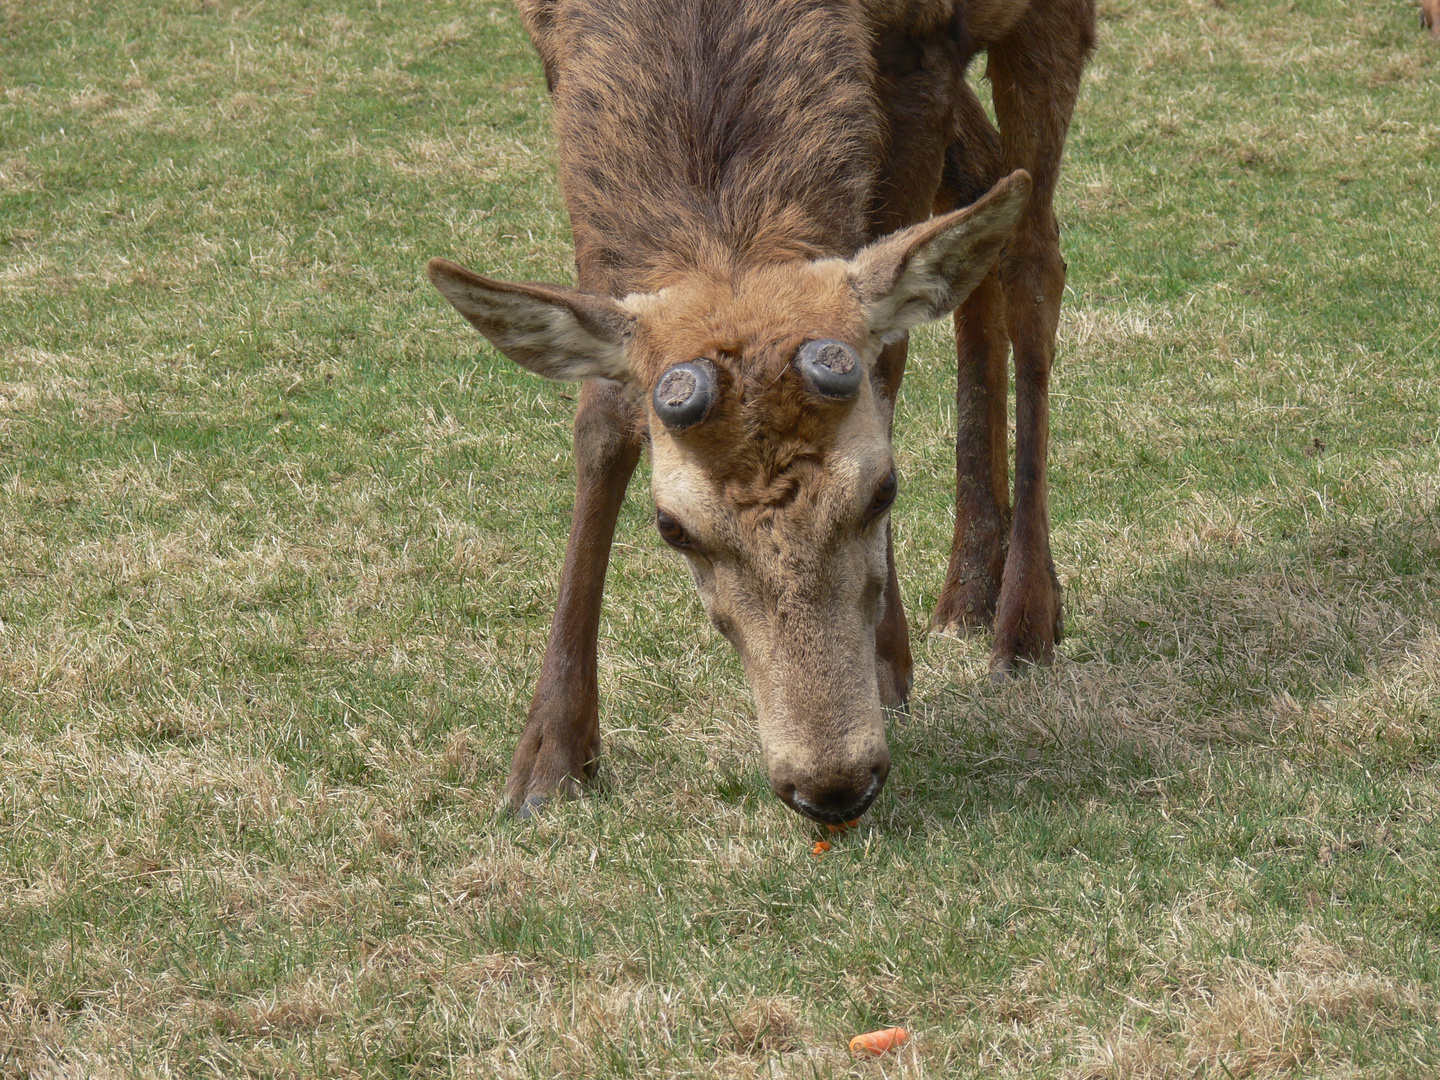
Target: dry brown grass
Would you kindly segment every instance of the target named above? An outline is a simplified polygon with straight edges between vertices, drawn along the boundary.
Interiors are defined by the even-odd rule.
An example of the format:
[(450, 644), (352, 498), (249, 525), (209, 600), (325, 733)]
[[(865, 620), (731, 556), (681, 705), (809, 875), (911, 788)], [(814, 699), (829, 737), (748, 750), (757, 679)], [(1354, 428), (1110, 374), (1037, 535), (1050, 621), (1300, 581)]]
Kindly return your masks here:
[(1112, 1034), (1092, 1048), (1068, 1075), (1087, 1080), (1159, 1080), (1219, 1073), (1238, 1078), (1292, 1075), (1299, 1070), (1316, 1077), (1354, 1077), (1366, 1075), (1352, 1060), (1330, 1053), (1315, 1030), (1320, 1025), (1337, 1023), (1376, 1033), (1405, 1023), (1425, 1025), (1440, 1022), (1440, 1004), (1431, 987), (1407, 983), (1365, 968), (1303, 923), (1295, 932), (1292, 960), (1275, 971), (1244, 962), (1231, 963), (1221, 969), (1156, 971), (1167, 991), (1150, 1001), (1134, 1000)]

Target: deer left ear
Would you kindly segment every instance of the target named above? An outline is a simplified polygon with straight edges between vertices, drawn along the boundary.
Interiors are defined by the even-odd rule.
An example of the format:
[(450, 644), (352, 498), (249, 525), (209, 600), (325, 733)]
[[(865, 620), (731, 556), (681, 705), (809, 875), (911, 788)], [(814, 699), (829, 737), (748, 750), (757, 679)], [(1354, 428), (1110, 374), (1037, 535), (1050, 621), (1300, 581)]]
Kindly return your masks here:
[(441, 294), (503, 354), (524, 368), (551, 379), (568, 381), (603, 378), (624, 382), (629, 378), (628, 346), (634, 318), (613, 298), (547, 284), (511, 283), (485, 278), (445, 259), (435, 258), (428, 263), (428, 277)]
[(1024, 170), (1018, 170), (998, 182), (990, 192), (970, 206), (900, 230), (864, 248), (850, 260), (847, 267), (872, 334), (889, 343), (920, 323), (939, 319), (959, 306), (990, 270), (1029, 201), (1032, 180)]

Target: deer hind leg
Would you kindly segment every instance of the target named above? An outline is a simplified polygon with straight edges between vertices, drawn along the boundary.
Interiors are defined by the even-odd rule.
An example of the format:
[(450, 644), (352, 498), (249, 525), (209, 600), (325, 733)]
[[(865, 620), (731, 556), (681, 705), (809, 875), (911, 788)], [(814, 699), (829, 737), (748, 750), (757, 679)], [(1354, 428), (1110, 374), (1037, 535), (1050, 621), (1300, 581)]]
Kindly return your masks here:
[(1061, 0), (1055, 4), (1033, 5), (1004, 39), (988, 48), (988, 76), (993, 86), (996, 114), (1000, 127), (1005, 172), (1020, 167), (1030, 171), (1034, 184), (1032, 200), (999, 265), (1007, 331), (1013, 348), (1016, 390), (1015, 510), (995, 618), (991, 670), (996, 675), (1010, 671), (1017, 661), (1050, 662), (1063, 631), (1061, 592), (1050, 551), (1047, 471), (1049, 384), (1066, 272), (1052, 203), (1062, 153), (1082, 69), (1093, 40), (1093, 0)]
[(524, 817), (554, 796), (574, 794), (595, 769), (600, 744), (597, 669), (597, 636), (604, 583), (615, 526), (628, 483), (642, 451), (633, 411), (615, 387), (589, 381), (582, 386), (575, 424), (577, 491), (557, 602), (541, 672), (521, 738), (514, 755), (505, 796), (508, 807)]
[[(1010, 516), (1007, 437), (1007, 363), (1010, 345), (1005, 326), (1004, 301), (997, 269), (987, 276), (954, 314), (958, 364), (956, 400), (956, 519), (948, 570), (932, 620), (932, 631), (957, 634), (991, 627), (993, 621), (1005, 562)], [(1003, 176), (1000, 138), (969, 86), (962, 84), (957, 113), (958, 134), (948, 148), (935, 208), (937, 214), (968, 205), (986, 193)]]

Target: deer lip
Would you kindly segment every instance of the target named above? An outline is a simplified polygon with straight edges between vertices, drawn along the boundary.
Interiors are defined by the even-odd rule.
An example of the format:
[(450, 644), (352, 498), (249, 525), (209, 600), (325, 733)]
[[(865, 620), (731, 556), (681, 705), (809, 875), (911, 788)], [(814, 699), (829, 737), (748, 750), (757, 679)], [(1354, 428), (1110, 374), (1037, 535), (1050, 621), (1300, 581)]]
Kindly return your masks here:
[(830, 825), (843, 825), (860, 817), (870, 806), (878, 795), (884, 784), (884, 777), (878, 776), (872, 778), (865, 792), (851, 807), (841, 812), (827, 812), (811, 804), (800, 795), (795, 794), (785, 801), (798, 813), (813, 820)]

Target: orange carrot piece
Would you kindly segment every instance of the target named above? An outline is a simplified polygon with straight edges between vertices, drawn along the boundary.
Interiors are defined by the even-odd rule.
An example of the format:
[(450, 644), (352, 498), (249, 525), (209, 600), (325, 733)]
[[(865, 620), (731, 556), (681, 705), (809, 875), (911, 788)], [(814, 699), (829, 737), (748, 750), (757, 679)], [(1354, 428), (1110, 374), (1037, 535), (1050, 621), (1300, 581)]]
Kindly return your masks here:
[(865, 1054), (879, 1055), (900, 1047), (909, 1039), (909, 1031), (900, 1027), (894, 1027), (855, 1036), (849, 1043), (849, 1048), (852, 1054)]
[(831, 844), (827, 841), (822, 840), (816, 842), (812, 848), (812, 855), (816, 857), (820, 857), (827, 851), (831, 850)]
[(842, 833), (855, 828), (860, 824), (858, 818), (839, 825), (827, 824), (827, 829), (831, 834)]

